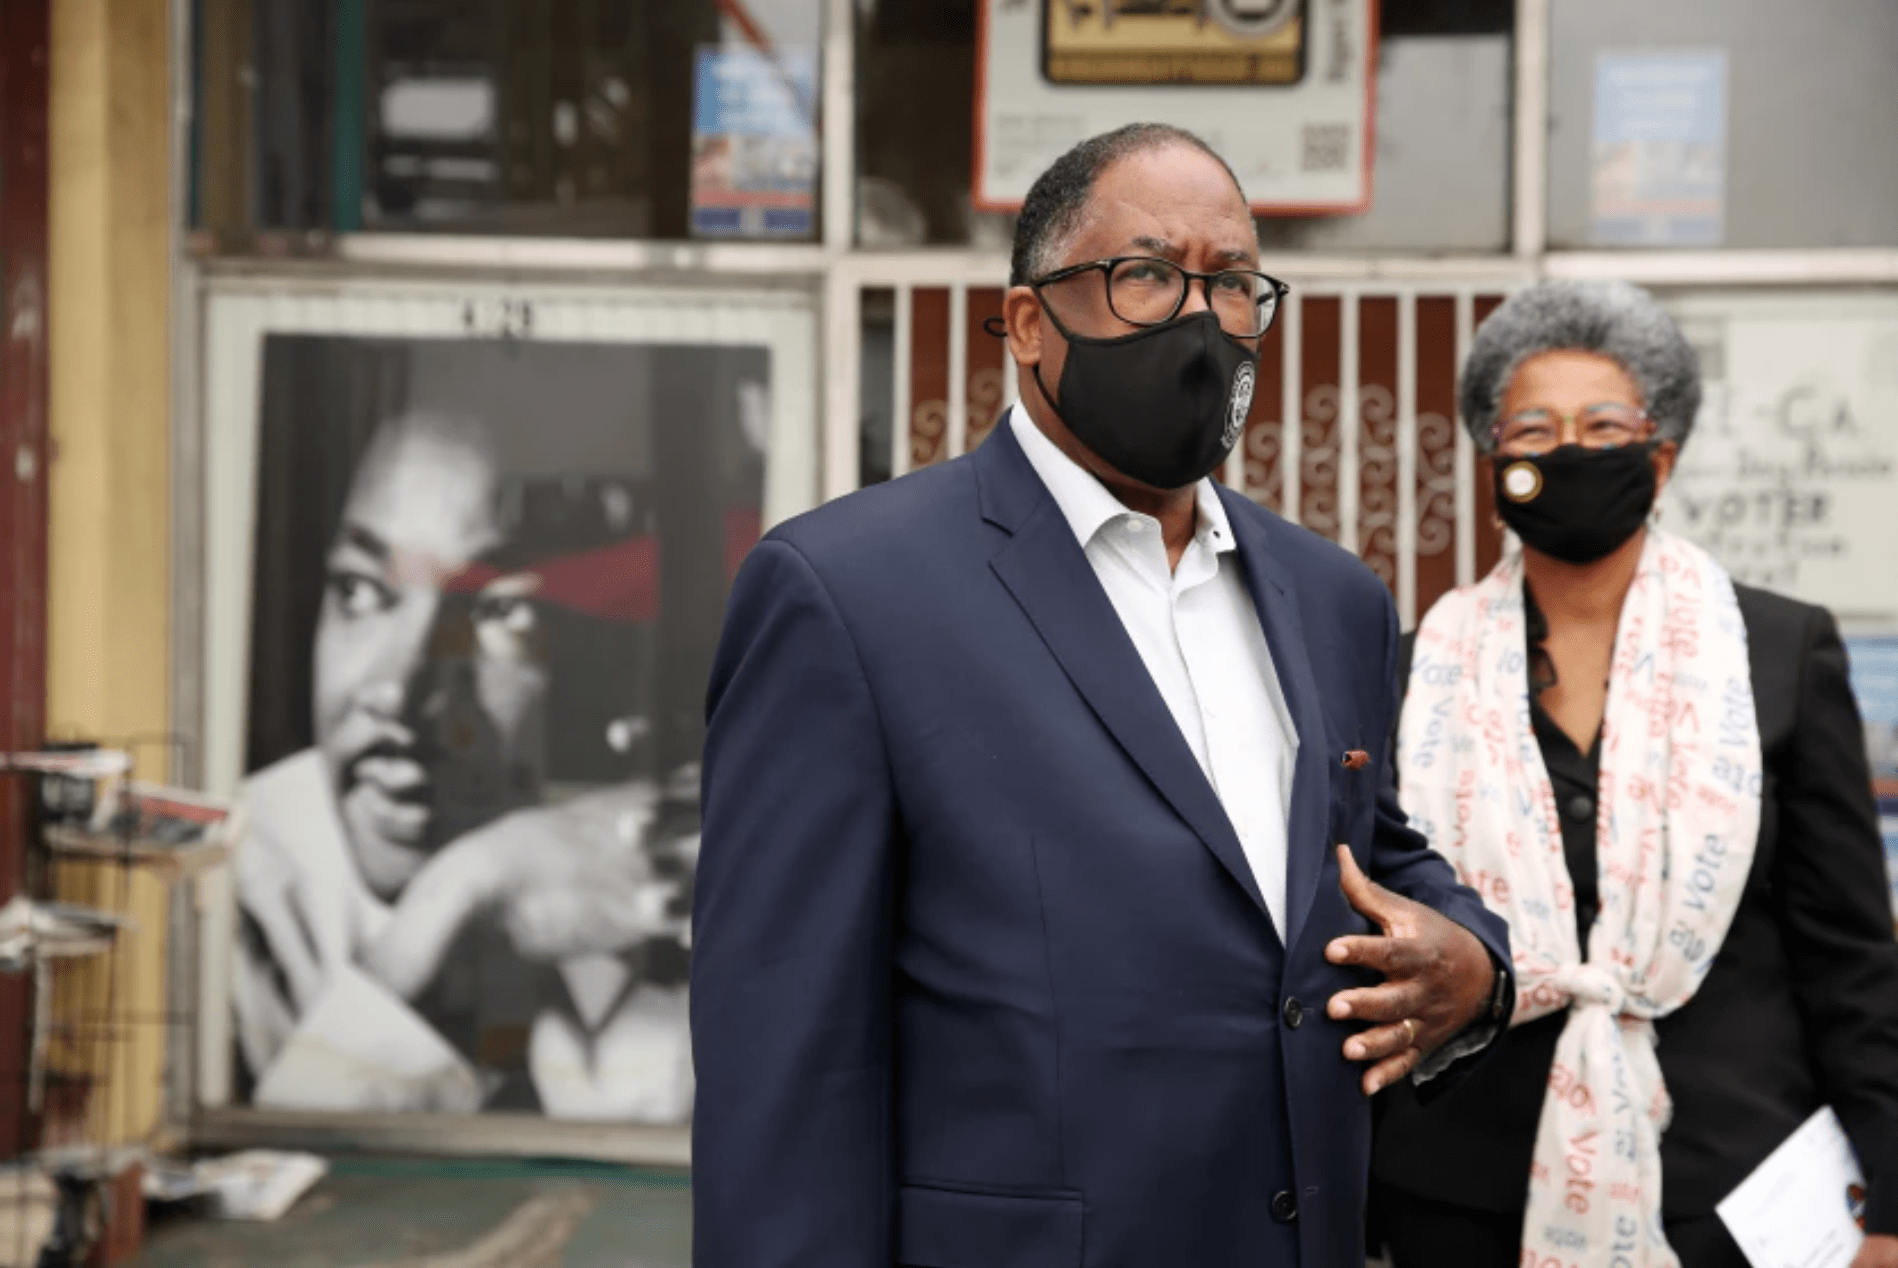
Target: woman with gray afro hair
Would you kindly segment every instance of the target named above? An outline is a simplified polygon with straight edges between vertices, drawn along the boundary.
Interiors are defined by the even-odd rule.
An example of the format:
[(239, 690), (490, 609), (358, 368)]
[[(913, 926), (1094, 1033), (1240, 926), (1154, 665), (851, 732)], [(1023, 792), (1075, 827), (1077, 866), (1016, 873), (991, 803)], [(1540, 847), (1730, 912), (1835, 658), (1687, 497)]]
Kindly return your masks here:
[(1465, 366), (1459, 408), (1480, 452), (1493, 453), (1498, 412), (1506, 387), (1520, 365), (1531, 356), (1554, 349), (1598, 353), (1619, 365), (1638, 387), (1659, 436), (1683, 444), (1693, 426), (1702, 395), (1697, 355), (1674, 321), (1644, 289), (1619, 281), (1543, 281), (1517, 293), (1492, 313), (1478, 329)]
[(1898, 956), (1864, 747), (1837, 628), (1825, 610), (1736, 583), (1706, 549), (1661, 529), (1652, 515), (1701, 400), (1695, 355), (1676, 325), (1645, 291), (1623, 283), (1544, 282), (1513, 296), (1477, 332), (1463, 375), (1461, 411), (1489, 466), (1496, 510), (1515, 538), (1489, 576), (1440, 598), (1399, 652), (1404, 695), (1393, 764), (1407, 817), (1509, 923), (1517, 1005), (1489, 1057), (1450, 1092), (1426, 1100), (1406, 1080), (1386, 1091), (1373, 1151), (1373, 1207), (1395, 1268), (1512, 1268), (1519, 1265), (1628, 1263), (1633, 1268), (1746, 1268), (1715, 1207), (1823, 1102), (1835, 1107), (1867, 1176), (1863, 1241), (1851, 1268), (1898, 1268)]

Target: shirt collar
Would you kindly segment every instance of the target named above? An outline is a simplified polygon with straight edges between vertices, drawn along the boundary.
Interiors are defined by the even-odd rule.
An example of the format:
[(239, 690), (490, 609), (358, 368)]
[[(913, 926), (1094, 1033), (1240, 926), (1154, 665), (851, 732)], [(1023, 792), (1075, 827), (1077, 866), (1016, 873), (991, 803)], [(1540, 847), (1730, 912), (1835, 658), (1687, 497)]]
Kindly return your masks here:
[[(1131, 512), (1093, 476), (1055, 445), (1017, 403), (1011, 407), (1009, 422), (1022, 451), (1054, 499), (1081, 546), (1085, 549), (1104, 525)], [(1211, 478), (1203, 478), (1195, 484), (1197, 512), (1196, 536), (1220, 554), (1237, 548), (1226, 512)]]

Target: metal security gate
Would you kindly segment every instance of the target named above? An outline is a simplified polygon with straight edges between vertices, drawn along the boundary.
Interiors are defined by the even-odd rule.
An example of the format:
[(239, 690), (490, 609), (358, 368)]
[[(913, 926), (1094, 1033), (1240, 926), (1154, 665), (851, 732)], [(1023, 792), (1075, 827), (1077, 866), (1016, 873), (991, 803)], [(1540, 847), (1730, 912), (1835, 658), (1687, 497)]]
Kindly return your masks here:
[[(1262, 347), (1259, 382), (1243, 438), (1217, 477), (1262, 504), (1359, 554), (1393, 591), (1406, 628), (1446, 590), (1474, 580), (1493, 563), (1501, 546), (1488, 491), (1468, 436), (1456, 420), (1456, 374), (1474, 327), (1503, 297), (1496, 283), (1345, 284), (1296, 281)], [(832, 291), (833, 307), (848, 307), (854, 323), (855, 366), (830, 363), (825, 494), (831, 496), (966, 453), (981, 442), (1017, 390), (1004, 346), (981, 327), (1001, 310), (1006, 262), (993, 256), (940, 255), (858, 257)], [(833, 312), (833, 338), (846, 337)]]

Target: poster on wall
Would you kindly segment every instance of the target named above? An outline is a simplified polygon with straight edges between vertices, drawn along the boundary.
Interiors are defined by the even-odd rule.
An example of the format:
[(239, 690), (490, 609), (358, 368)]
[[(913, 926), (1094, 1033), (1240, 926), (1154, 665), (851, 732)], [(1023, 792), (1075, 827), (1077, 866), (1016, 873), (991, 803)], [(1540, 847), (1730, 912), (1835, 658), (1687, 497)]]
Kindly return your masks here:
[(1596, 245), (1622, 247), (1718, 247), (1724, 240), (1727, 66), (1724, 49), (1680, 51), (1601, 52), (1596, 59), (1592, 149), (1592, 240)]
[(235, 865), (239, 928), (232, 982), (237, 1103), (336, 1112), (516, 1112), (622, 1123), (680, 1124), (689, 1118), (693, 1086), (686, 1011), (687, 920), (697, 848), (702, 696), (731, 576), (760, 531), (773, 360), (768, 346), (559, 342), (275, 333), (262, 343), (242, 798), (251, 831)]
[(1663, 499), (1667, 523), (1710, 549), (1737, 579), (1828, 607), (1849, 621), (1898, 627), (1898, 569), (1892, 566), (1892, 543), (1898, 540), (1898, 301), (1874, 296), (1689, 298), (1670, 305), (1700, 352), (1705, 393), (1701, 414)]
[(1139, 120), (1169, 123), (1196, 133), (1227, 159), (1258, 213), (1347, 214), (1371, 206), (1376, 45), (1375, 0), (979, 0), (973, 196), (979, 210), (1017, 210), (1034, 178), (1061, 153), (1087, 137)]
[(808, 239), (814, 233), (819, 144), (816, 107), (817, 60), (813, 49), (772, 50), (717, 46), (700, 48), (695, 61), (691, 182), (691, 225), (695, 236)]
[(1864, 727), (1867, 753), (1892, 890), (1895, 923), (1898, 923), (1898, 634), (1881, 636), (1861, 635), (1845, 638), (1852, 685)]

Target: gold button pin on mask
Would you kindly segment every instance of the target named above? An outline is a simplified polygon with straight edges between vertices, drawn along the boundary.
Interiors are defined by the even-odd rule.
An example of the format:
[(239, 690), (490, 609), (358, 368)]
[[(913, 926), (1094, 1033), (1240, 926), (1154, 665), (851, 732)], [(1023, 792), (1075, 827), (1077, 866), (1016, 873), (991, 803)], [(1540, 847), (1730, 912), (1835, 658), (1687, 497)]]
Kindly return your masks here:
[(1531, 462), (1519, 461), (1504, 469), (1502, 480), (1503, 493), (1513, 502), (1525, 503), (1533, 500), (1541, 491), (1543, 480), (1540, 472)]

